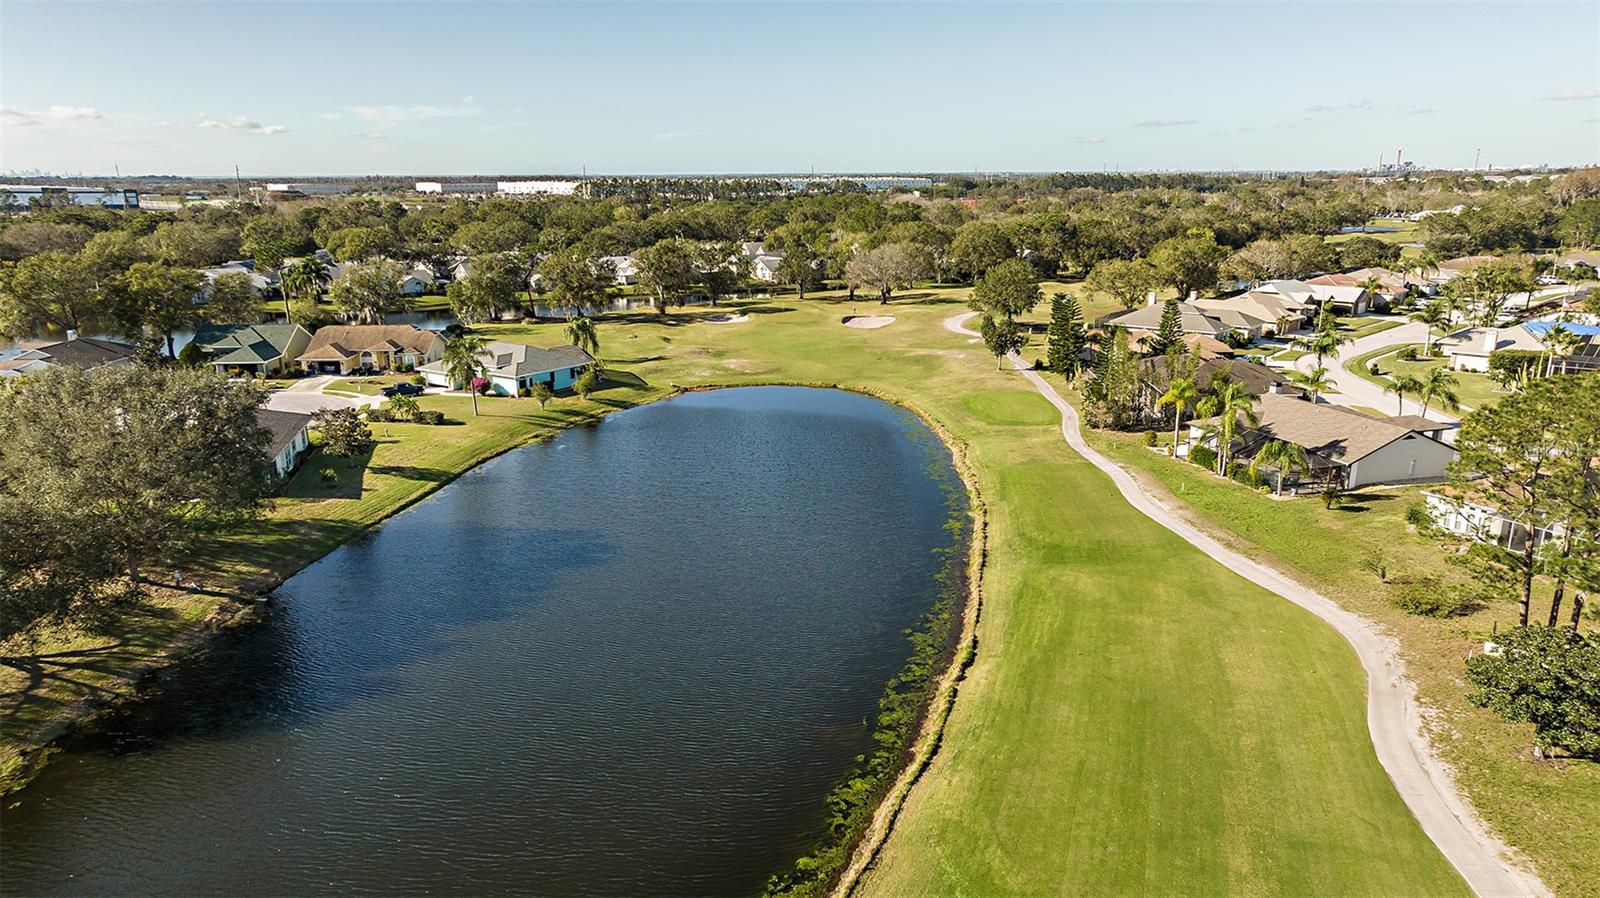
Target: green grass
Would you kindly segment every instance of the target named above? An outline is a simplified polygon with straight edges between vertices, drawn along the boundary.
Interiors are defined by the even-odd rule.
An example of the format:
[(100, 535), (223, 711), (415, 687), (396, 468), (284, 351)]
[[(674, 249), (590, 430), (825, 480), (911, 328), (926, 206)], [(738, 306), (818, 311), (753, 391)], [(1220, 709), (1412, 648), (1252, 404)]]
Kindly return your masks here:
[[(1265, 559), (1317, 586), (1325, 594), (1397, 635), (1406, 666), (1423, 702), (1437, 710), (1431, 736), (1481, 815), (1510, 843), (1528, 853), (1545, 882), (1560, 895), (1600, 895), (1600, 855), (1592, 850), (1600, 814), (1600, 763), (1586, 761), (1536, 762), (1530, 758), (1531, 727), (1509, 724), (1467, 702), (1461, 660), (1497, 628), (1515, 625), (1517, 608), (1509, 602), (1481, 608), (1462, 618), (1443, 620), (1406, 615), (1389, 606), (1386, 586), (1356, 565), (1374, 552), (1380, 552), (1391, 578), (1433, 575), (1449, 583), (1463, 583), (1465, 575), (1446, 562), (1445, 546), (1405, 523), (1405, 508), (1418, 500), (1422, 487), (1361, 490), (1352, 496), (1349, 510), (1326, 511), (1315, 497), (1276, 502), (1188, 465), (1145, 451), (1133, 435), (1100, 433), (1091, 439), (1100, 449), (1188, 505), (1211, 529), (1250, 554)], [(1535, 620), (1547, 616), (1551, 589), (1541, 581), (1532, 610)]]
[[(1420, 378), (1424, 377), (1430, 370), (1448, 366), (1449, 362), (1445, 357), (1404, 360), (1398, 358), (1398, 353), (1404, 346), (1390, 346), (1357, 356), (1345, 364), (1346, 370), (1380, 387), (1388, 387), (1392, 382), (1392, 375), (1408, 374)], [(1505, 394), (1493, 380), (1484, 374), (1466, 371), (1452, 371), (1458, 382), (1456, 390), (1463, 414), (1472, 409), (1494, 404)], [(1371, 373), (1370, 366), (1375, 360), (1385, 375), (1377, 377)], [(1408, 344), (1420, 353), (1424, 347), (1420, 344)]]
[[(883, 330), (859, 331), (840, 326), (848, 300), (755, 300), (737, 303), (753, 320), (735, 327), (696, 323), (717, 310), (696, 308), (662, 321), (650, 313), (605, 316), (600, 326), (603, 356), (619, 382), (587, 402), (563, 397), (543, 412), (531, 400), (485, 399), (474, 418), (466, 396), (424, 397), (422, 406), (444, 410), (456, 426), (379, 425), (374, 453), (354, 460), (310, 459), (273, 513), (250, 528), (199, 548), (194, 561), (203, 577), (219, 584), (290, 573), (487, 457), (578, 420), (662, 397), (675, 386), (790, 381), (854, 386), (901, 398), (941, 422), (965, 449), (990, 515), (977, 660), (967, 673), (938, 757), (914, 791), (864, 891), (868, 895), (1055, 893), (1460, 895), (1465, 886), (1418, 828), (1376, 762), (1365, 726), (1364, 678), (1355, 656), (1336, 634), (1309, 614), (1233, 575), (1125, 504), (1108, 479), (1063, 444), (1056, 419), (1016, 372), (998, 371), (987, 351), (942, 328), (942, 319), (963, 309), (966, 290), (938, 288), (888, 307), (897, 320)], [(491, 338), (549, 345), (561, 342), (559, 323), (486, 326)], [(8, 746), (26, 738), (7, 721)], [(1026, 353), (1043, 355), (1042, 339), (1034, 335)], [(334, 468), (335, 483), (321, 483), (323, 467)], [(878, 311), (876, 301), (858, 299), (854, 306)]]
[(1355, 339), (1379, 333), (1399, 326), (1407, 322), (1401, 320), (1383, 319), (1366, 316), (1338, 317), (1339, 332), (1344, 336)]
[(1402, 219), (1380, 219), (1369, 220), (1367, 226), (1392, 227), (1398, 229), (1392, 232), (1363, 234), (1355, 233), (1330, 235), (1325, 238), (1325, 242), (1332, 244), (1343, 243), (1358, 237), (1370, 237), (1385, 243), (1399, 244), (1419, 241), (1418, 223)]
[(323, 388), (325, 392), (368, 395), (379, 395), (383, 389), (398, 383), (409, 381), (411, 375), (383, 375), (383, 376), (337, 379), (328, 383)]

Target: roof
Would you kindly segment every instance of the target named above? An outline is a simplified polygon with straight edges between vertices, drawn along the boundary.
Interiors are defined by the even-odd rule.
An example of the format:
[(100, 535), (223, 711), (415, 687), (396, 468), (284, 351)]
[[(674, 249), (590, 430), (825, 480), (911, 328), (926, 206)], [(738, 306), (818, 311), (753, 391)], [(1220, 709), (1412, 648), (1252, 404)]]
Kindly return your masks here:
[[(1253, 396), (1267, 393), (1274, 387), (1294, 389), (1286, 386), (1290, 381), (1277, 371), (1259, 364), (1245, 361), (1220, 358), (1202, 359), (1195, 369), (1195, 383), (1200, 390), (1209, 390), (1214, 379), (1224, 375), (1240, 382)], [(1153, 388), (1164, 392), (1169, 383), (1168, 362), (1166, 356), (1158, 356), (1142, 361), (1143, 376)]]
[(1296, 444), (1313, 454), (1342, 465), (1349, 465), (1398, 440), (1411, 436), (1436, 442), (1406, 424), (1374, 417), (1335, 405), (1315, 403), (1291, 396), (1268, 393), (1258, 399), (1259, 426), (1250, 429), (1252, 438), (1246, 440), (1248, 449), (1268, 439), (1276, 439)]
[[(550, 348), (543, 348), (522, 344), (494, 341), (487, 344), (481, 356), (490, 376), (517, 377), (546, 373), (566, 368), (582, 367), (593, 364), (594, 360), (589, 353), (576, 346), (567, 345)], [(447, 370), (441, 359), (422, 366), (420, 370), (443, 373)]]
[(1432, 433), (1448, 429), (1459, 427), (1459, 423), (1437, 421), (1418, 415), (1402, 415), (1386, 418), (1391, 423), (1421, 433)]
[(1457, 258), (1438, 263), (1438, 268), (1443, 270), (1464, 271), (1470, 270), (1492, 262), (1497, 261), (1497, 257), (1490, 255), (1472, 255)]
[(329, 325), (318, 329), (306, 349), (298, 357), (303, 360), (322, 361), (339, 361), (366, 351), (394, 352), (408, 350), (425, 354), (431, 350), (435, 341), (441, 339), (438, 333), (408, 325)]
[(306, 414), (263, 408), (258, 408), (255, 414), (259, 425), (268, 431), (271, 435), (265, 450), (267, 457), (274, 458), (295, 441), (296, 437), (308, 427), (312, 420), (311, 416)]
[(1452, 354), (1477, 355), (1489, 355), (1483, 348), (1486, 339), (1492, 334), (1495, 341), (1493, 351), (1514, 350), (1542, 351), (1544, 347), (1539, 337), (1530, 332), (1526, 324), (1504, 329), (1472, 327), (1454, 332), (1435, 341), (1436, 345)]
[(1320, 302), (1355, 303), (1361, 299), (1366, 290), (1356, 286), (1337, 283), (1330, 283), (1325, 280), (1329, 275), (1306, 281), (1283, 279), (1264, 282), (1259, 289), (1263, 291), (1281, 294), (1301, 301), (1312, 300)]
[[(1229, 324), (1207, 313), (1191, 303), (1178, 301), (1181, 330), (1186, 334), (1202, 334), (1208, 336), (1224, 335), (1236, 327), (1246, 327), (1260, 325)], [(1103, 323), (1136, 330), (1158, 330), (1164, 310), (1164, 303), (1157, 303), (1106, 318)]]
[(1193, 300), (1192, 304), (1205, 313), (1215, 315), (1223, 311), (1230, 311), (1264, 322), (1275, 322), (1281, 317), (1303, 317), (1302, 312), (1308, 308), (1308, 304), (1287, 295), (1265, 291), (1251, 291), (1231, 297)]
[(33, 360), (82, 368), (88, 368), (129, 359), (134, 355), (135, 346), (115, 341), (84, 337), (48, 344), (33, 346), (17, 357), (28, 356)]
[(259, 364), (282, 357), (297, 332), (303, 333), (305, 329), (293, 324), (210, 324), (202, 327), (197, 331), (193, 341), (210, 355), (213, 364)]

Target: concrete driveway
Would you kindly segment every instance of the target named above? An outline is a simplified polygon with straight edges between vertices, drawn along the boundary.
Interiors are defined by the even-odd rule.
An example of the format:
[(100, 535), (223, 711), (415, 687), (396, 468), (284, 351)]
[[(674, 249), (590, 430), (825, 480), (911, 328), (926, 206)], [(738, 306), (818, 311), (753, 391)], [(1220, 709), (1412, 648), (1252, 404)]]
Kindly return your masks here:
[(363, 397), (359, 399), (323, 393), (323, 388), (338, 378), (330, 375), (322, 375), (303, 379), (284, 389), (271, 393), (265, 405), (269, 409), (310, 414), (327, 409), (376, 407), (383, 401), (381, 396)]

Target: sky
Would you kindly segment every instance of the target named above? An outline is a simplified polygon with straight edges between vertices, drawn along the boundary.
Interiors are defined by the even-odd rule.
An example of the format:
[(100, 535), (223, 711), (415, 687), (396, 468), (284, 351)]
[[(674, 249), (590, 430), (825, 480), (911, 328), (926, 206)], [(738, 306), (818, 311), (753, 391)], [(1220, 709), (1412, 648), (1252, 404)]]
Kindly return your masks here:
[(1088, 3), (785, 4), (771, 3), (89, 3), (0, 1), (0, 169), (102, 174), (270, 175), (857, 172), (1352, 169), (1403, 156), (1429, 167), (1572, 165), (1600, 161), (1600, 2), (1442, 4)]

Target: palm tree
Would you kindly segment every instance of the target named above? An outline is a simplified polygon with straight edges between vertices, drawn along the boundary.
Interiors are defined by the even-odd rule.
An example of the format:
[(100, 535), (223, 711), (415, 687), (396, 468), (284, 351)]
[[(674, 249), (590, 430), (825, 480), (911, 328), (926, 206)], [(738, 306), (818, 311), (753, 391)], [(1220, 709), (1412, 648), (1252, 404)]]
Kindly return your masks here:
[(565, 334), (572, 344), (585, 351), (595, 359), (596, 368), (599, 366), (599, 352), (600, 344), (596, 328), (592, 320), (587, 317), (579, 317), (572, 320), (565, 329)]
[(1558, 357), (1564, 359), (1577, 350), (1583, 344), (1583, 338), (1560, 323), (1555, 323), (1546, 334), (1543, 341), (1549, 353), (1547, 363), (1546, 377), (1553, 375), (1555, 362)]
[(1156, 402), (1158, 408), (1167, 405), (1174, 406), (1174, 418), (1173, 455), (1176, 455), (1182, 416), (1186, 409), (1193, 408), (1201, 396), (1193, 377), (1174, 377), (1169, 383), (1167, 390)]
[(464, 333), (446, 342), (441, 359), (452, 382), (464, 384), (472, 398), (474, 416), (478, 416), (477, 392), (472, 382), (486, 370), (481, 357), (486, 350), (487, 342), (483, 336), (469, 333)]
[(1264, 464), (1276, 469), (1275, 488), (1275, 495), (1281, 496), (1283, 485), (1287, 475), (1291, 473), (1304, 473), (1310, 471), (1310, 462), (1303, 448), (1293, 443), (1274, 439), (1267, 442), (1257, 453), (1250, 466), (1252, 475), (1256, 474), (1258, 466)]
[(1259, 425), (1259, 416), (1254, 407), (1255, 398), (1241, 382), (1230, 379), (1213, 379), (1213, 392), (1201, 399), (1197, 405), (1197, 413), (1208, 417), (1215, 416), (1219, 419), (1213, 427), (1219, 438), (1218, 457), (1218, 476), (1226, 476), (1231, 458), (1231, 444), (1240, 419), (1252, 427)]
[(1403, 374), (1394, 377), (1389, 384), (1384, 387), (1384, 394), (1394, 393), (1397, 397), (1397, 415), (1403, 415), (1403, 401), (1406, 394), (1417, 395), (1423, 390), (1423, 383), (1414, 376), (1407, 374)]
[(1321, 393), (1331, 385), (1331, 381), (1327, 378), (1328, 368), (1321, 366), (1316, 366), (1308, 372), (1295, 371), (1290, 373), (1290, 380), (1297, 387), (1309, 393), (1313, 403), (1317, 402)]
[(1356, 285), (1366, 291), (1373, 300), (1373, 304), (1377, 305), (1377, 299), (1385, 287), (1382, 281), (1377, 275), (1370, 275)]
[(1424, 249), (1412, 262), (1410, 269), (1417, 272), (1423, 278), (1430, 272), (1438, 272), (1438, 259), (1432, 251)]
[(1441, 365), (1431, 369), (1420, 382), (1420, 389), (1416, 392), (1423, 404), (1423, 417), (1426, 417), (1431, 401), (1435, 398), (1440, 399), (1443, 407), (1454, 411), (1460, 408), (1457, 392), (1458, 380), (1448, 369)]
[(405, 395), (396, 395), (389, 400), (388, 409), (395, 417), (408, 421), (414, 419), (419, 409), (419, 405), (416, 397)]
[(1291, 344), (1294, 348), (1313, 353), (1319, 368), (1327, 356), (1337, 354), (1339, 347), (1351, 342), (1350, 338), (1341, 335), (1338, 331), (1337, 319), (1325, 309), (1318, 318), (1315, 330), (1308, 336), (1295, 339)]
[(1442, 329), (1449, 324), (1449, 313), (1443, 302), (1436, 300), (1428, 303), (1418, 310), (1410, 314), (1410, 320), (1426, 325), (1425, 354), (1431, 357), (1433, 352), (1434, 328)]
[(289, 301), (291, 297), (300, 298), (310, 297), (314, 300), (329, 279), (326, 266), (314, 256), (306, 256), (287, 266), (282, 273), (281, 280), (286, 319), (290, 316)]

